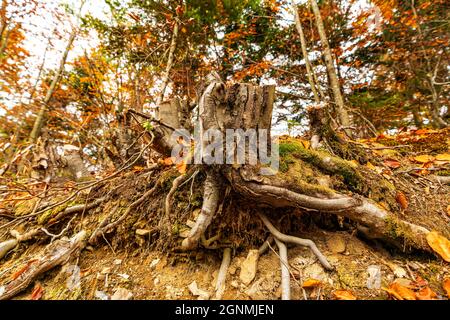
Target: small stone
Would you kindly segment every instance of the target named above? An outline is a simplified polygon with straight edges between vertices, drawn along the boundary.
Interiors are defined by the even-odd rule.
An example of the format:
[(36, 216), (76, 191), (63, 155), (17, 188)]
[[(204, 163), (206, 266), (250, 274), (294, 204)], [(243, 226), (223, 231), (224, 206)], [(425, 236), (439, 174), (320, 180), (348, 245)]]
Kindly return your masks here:
[(327, 245), (331, 252), (332, 251), (334, 253), (341, 253), (345, 252), (346, 248), (346, 243), (343, 237), (339, 235), (334, 235), (327, 240)]
[(248, 254), (246, 259), (242, 262), (241, 266), (240, 279), (245, 285), (249, 285), (252, 282), (256, 275), (257, 270), (257, 266), (259, 255), (258, 250), (254, 249), (255, 250), (250, 250)]
[(138, 229), (135, 231), (136, 235), (143, 236), (149, 235), (151, 231), (146, 229)]
[(156, 277), (153, 282), (155, 286), (159, 284), (160, 282), (160, 281), (159, 277)]
[(97, 277), (96, 275), (97, 280), (104, 280), (106, 276), (104, 274), (98, 273), (97, 272)]
[(100, 291), (96, 290), (95, 292), (95, 296), (97, 299), (104, 300), (108, 300), (109, 298), (107, 294), (102, 291)]
[(203, 289), (198, 288), (196, 281), (194, 281), (187, 287), (194, 296), (198, 296), (198, 300), (207, 300), (210, 298), (210, 294), (206, 291), (202, 290)]
[(111, 300), (131, 300), (132, 296), (133, 296), (132, 292), (124, 288), (118, 288), (111, 297)]
[(122, 262), (122, 260), (120, 259), (115, 259), (113, 262), (114, 265), (120, 265)]
[(381, 270), (380, 266), (376, 265), (369, 265), (367, 269), (368, 274), (367, 285), (366, 285), (368, 289), (380, 289), (381, 287)]
[(156, 266), (160, 261), (160, 259), (158, 258), (153, 260), (152, 261), (150, 264), (150, 268), (152, 269), (156, 267)]
[(232, 280), (230, 284), (233, 288), (237, 288), (235, 289), (239, 288), (239, 284), (238, 281), (234, 280), (233, 281)]
[(231, 275), (235, 275), (237, 270), (237, 266), (235, 265), (231, 265), (228, 270), (228, 273)]
[(130, 276), (127, 274), (116, 274), (125, 280), (127, 280), (127, 282)]

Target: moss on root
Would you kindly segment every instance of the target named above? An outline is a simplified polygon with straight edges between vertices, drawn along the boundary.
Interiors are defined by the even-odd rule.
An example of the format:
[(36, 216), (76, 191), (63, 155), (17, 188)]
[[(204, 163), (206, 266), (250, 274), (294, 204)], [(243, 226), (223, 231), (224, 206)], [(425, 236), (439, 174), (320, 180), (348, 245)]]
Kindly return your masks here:
[(306, 149), (300, 141), (293, 139), (288, 139), (280, 142), (279, 148), (280, 156), (280, 165), (281, 171), (287, 172), (290, 166), (295, 163), (298, 159), (313, 166), (323, 172), (327, 174), (339, 175), (342, 178), (343, 182), (351, 192), (363, 193), (365, 184), (364, 178), (357, 171), (354, 163), (332, 156), (328, 152), (321, 150), (316, 150)]

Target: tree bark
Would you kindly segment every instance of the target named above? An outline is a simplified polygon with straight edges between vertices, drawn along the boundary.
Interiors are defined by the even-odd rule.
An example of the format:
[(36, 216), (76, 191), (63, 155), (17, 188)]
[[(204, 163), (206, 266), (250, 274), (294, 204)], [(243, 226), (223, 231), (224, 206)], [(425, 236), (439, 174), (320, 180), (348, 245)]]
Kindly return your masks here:
[[(176, 48), (178, 35), (179, 27), (178, 21), (175, 21), (172, 37), (171, 44), (170, 43), (168, 58), (166, 68), (164, 74), (163, 74), (161, 90), (157, 99), (156, 104), (157, 108), (159, 107), (162, 102), (163, 102), (166, 89), (167, 85), (168, 85), (170, 72), (173, 64), (174, 58), (174, 53)], [(157, 110), (157, 118), (159, 118), (159, 113), (158, 108)]]
[[(340, 124), (344, 127), (350, 127), (350, 119), (347, 110), (345, 109), (345, 105), (339, 82), (336, 71), (333, 61), (331, 50), (329, 45), (320, 11), (318, 6), (316, 0), (310, 0), (311, 5), (315, 16), (316, 24), (324, 52), (325, 63), (329, 77), (330, 83), (334, 98), (337, 108), (338, 118), (339, 116)], [(347, 135), (351, 136), (351, 131), (347, 129), (345, 131)]]
[(44, 99), (41, 107), (34, 124), (32, 131), (30, 135), (30, 139), (34, 144), (37, 140), (41, 134), (41, 131), (45, 121), (46, 114), (48, 109), (48, 105), (58, 84), (62, 74), (64, 71), (65, 64), (72, 45), (76, 37), (77, 33), (75, 29), (70, 36), (69, 40), (63, 55), (61, 59), (59, 68), (54, 76), (50, 86)]
[(303, 30), (298, 12), (297, 7), (292, 0), (292, 9), (294, 12), (297, 31), (298, 31), (300, 38), (302, 54), (304, 58), (307, 72), (308, 81), (314, 96), (314, 100), (316, 104), (320, 104), (320, 98), (318, 92), (316, 88), (316, 84), (314, 80), (314, 73), (308, 56), (306, 40), (305, 39)]

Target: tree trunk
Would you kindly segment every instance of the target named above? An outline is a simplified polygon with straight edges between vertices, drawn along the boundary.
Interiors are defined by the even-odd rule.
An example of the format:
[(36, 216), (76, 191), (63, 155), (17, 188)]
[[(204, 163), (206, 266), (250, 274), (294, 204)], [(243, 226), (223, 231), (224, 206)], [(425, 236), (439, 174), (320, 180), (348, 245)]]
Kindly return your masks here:
[[(171, 44), (170, 43), (168, 58), (166, 68), (162, 78), (162, 81), (161, 90), (157, 99), (156, 104), (157, 108), (160, 106), (164, 99), (165, 92), (169, 81), (170, 72), (173, 64), (174, 58), (174, 53), (176, 48), (178, 35), (179, 27), (178, 21), (175, 21), (172, 37)], [(158, 109), (157, 110), (157, 118), (159, 117), (159, 113)]]
[(45, 121), (46, 114), (48, 109), (48, 105), (58, 84), (62, 74), (64, 71), (65, 64), (72, 45), (76, 37), (77, 33), (76, 31), (73, 31), (70, 37), (64, 53), (61, 59), (59, 68), (54, 76), (50, 86), (44, 99), (40, 110), (35, 121), (32, 131), (30, 135), (30, 140), (34, 143), (38, 138), (41, 134), (41, 131)]
[[(311, 0), (310, 2), (314, 13), (317, 27), (318, 31), (321, 41), (324, 52), (325, 62), (327, 70), (329, 76), (330, 84), (333, 94), (335, 102), (337, 107), (337, 111), (340, 123), (343, 127), (350, 127), (350, 121), (348, 113), (345, 107), (344, 101), (340, 86), (335, 67), (333, 61), (331, 50), (328, 42), (319, 8), (317, 4), (316, 0)], [(351, 136), (351, 132), (348, 128), (344, 131), (348, 134), (347, 135)]]
[(320, 98), (318, 92), (316, 88), (316, 84), (314, 80), (314, 73), (308, 56), (307, 47), (306, 41), (304, 35), (303, 30), (298, 12), (297, 7), (292, 0), (292, 9), (294, 12), (297, 31), (298, 31), (300, 38), (302, 54), (304, 58), (307, 72), (308, 81), (314, 96), (314, 100), (316, 104), (320, 104)]

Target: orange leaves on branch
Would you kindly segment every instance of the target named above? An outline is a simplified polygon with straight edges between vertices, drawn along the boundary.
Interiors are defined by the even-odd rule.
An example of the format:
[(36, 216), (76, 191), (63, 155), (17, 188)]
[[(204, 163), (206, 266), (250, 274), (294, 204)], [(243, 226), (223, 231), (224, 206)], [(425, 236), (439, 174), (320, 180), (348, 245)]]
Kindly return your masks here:
[(426, 238), (429, 245), (433, 250), (441, 256), (444, 261), (450, 262), (450, 241), (446, 238), (435, 231), (432, 231), (427, 234)]
[(400, 205), (403, 210), (406, 210), (408, 207), (408, 201), (404, 193), (400, 191), (397, 191), (396, 198), (396, 200)]
[(353, 293), (347, 290), (336, 290), (338, 291), (334, 291), (333, 294), (336, 300), (357, 300), (357, 299), (353, 294)]

